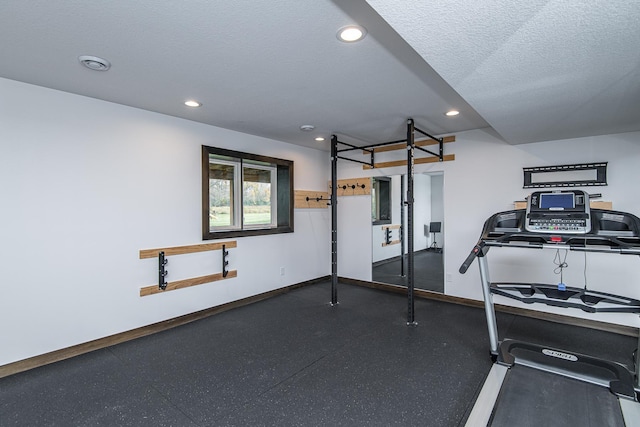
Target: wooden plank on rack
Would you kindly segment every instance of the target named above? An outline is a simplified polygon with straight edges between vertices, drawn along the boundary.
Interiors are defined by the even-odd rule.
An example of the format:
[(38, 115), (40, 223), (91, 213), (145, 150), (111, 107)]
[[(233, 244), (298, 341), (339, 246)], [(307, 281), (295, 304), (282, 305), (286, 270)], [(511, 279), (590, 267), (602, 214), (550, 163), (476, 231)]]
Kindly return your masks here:
[(140, 250), (139, 254), (139, 258), (142, 259), (158, 257), (159, 252), (163, 251), (166, 256), (185, 254), (207, 251), (220, 250), (224, 244), (227, 249), (237, 247), (237, 241), (227, 241), (225, 242), (220, 242), (200, 244), (184, 246)]
[(383, 225), (380, 227), (384, 230), (385, 229), (398, 229), (402, 226), (400, 225)]
[(181, 280), (173, 282), (169, 282), (164, 290), (160, 289), (158, 285), (153, 285), (141, 288), (140, 291), (140, 297), (169, 291), (189, 287), (221, 280), (237, 277), (237, 270), (230, 270), (225, 278), (222, 273), (218, 273), (199, 277)]
[(330, 201), (329, 194), (328, 192), (318, 191), (296, 190), (294, 192), (295, 199), (294, 202), (294, 207), (297, 209), (308, 209), (327, 208)]
[(398, 244), (400, 243), (400, 240), (394, 240), (388, 243), (384, 242), (383, 242), (381, 246), (384, 246), (382, 247)]
[[(596, 209), (611, 210), (613, 209), (611, 201), (607, 201), (591, 200), (590, 203), (590, 208)], [(527, 209), (527, 201), (514, 201), (514, 209)]]
[[(398, 160), (396, 161), (392, 161), (376, 163), (374, 164), (375, 168), (383, 168), (392, 167), (407, 166), (407, 160)], [(426, 157), (422, 158), (414, 158), (414, 164), (436, 163), (439, 162), (438, 157)], [(443, 155), (443, 161), (451, 161), (455, 160), (455, 154)], [(372, 169), (370, 165), (363, 165), (363, 170)]]
[[(399, 150), (407, 150), (407, 143), (399, 143), (397, 144), (392, 144), (373, 148), (373, 151), (376, 153)], [(415, 141), (415, 145), (418, 146), (438, 145), (440, 143), (438, 141), (428, 138), (430, 139), (419, 140)], [(443, 137), (443, 142), (446, 143), (455, 142), (455, 135)], [(370, 152), (363, 150), (363, 154), (370, 154)]]
[(611, 200), (610, 201), (591, 200), (590, 203), (590, 208), (607, 210), (611, 210), (613, 209)]

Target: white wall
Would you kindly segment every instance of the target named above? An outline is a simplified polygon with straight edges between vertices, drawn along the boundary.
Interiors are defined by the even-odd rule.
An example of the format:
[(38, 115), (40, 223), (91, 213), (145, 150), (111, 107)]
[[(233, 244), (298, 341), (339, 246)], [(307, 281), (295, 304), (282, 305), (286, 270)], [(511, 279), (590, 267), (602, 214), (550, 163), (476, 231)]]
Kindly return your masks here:
[[(611, 200), (615, 209), (640, 215), (640, 199), (636, 188), (640, 178), (640, 133), (636, 132), (512, 146), (505, 143), (488, 130), (476, 130), (456, 134), (456, 142), (445, 145), (445, 154), (455, 154), (456, 161), (416, 165), (415, 173), (444, 172), (444, 181), (445, 277), (451, 277), (445, 288), (446, 294), (482, 300), (478, 270), (475, 263), (464, 276), (457, 271), (479, 237), (484, 221), (495, 212), (513, 209), (513, 201), (522, 199), (531, 192), (523, 187), (523, 167), (608, 161), (608, 186), (587, 188), (589, 192), (603, 193), (603, 200)], [(559, 278), (553, 272), (554, 251), (515, 250), (493, 248), (488, 256), (492, 281), (557, 282)], [(636, 284), (640, 262), (637, 256), (623, 256), (589, 253), (587, 257), (587, 278), (589, 288), (640, 299), (640, 287)], [(616, 323), (637, 326), (637, 316), (612, 314), (589, 315), (579, 310), (554, 308), (542, 305), (526, 306), (528, 308)], [(584, 253), (573, 252), (568, 255), (564, 281), (570, 286), (584, 286)], [(366, 172), (357, 164), (341, 161), (338, 174), (340, 179), (352, 178), (374, 174), (382, 176), (404, 173), (406, 168), (389, 168)], [(339, 251), (351, 253), (362, 247), (357, 237), (339, 244)], [(359, 269), (351, 266), (353, 278), (364, 280), (370, 269), (369, 264), (363, 262)], [(497, 296), (495, 302), (512, 305), (526, 305)], [(362, 236), (370, 234), (369, 226), (361, 226)], [(351, 233), (355, 234), (358, 224), (351, 223)], [(380, 156), (376, 161), (389, 160)]]
[[(201, 243), (201, 144), (294, 160), (295, 188), (325, 191), (330, 168), (328, 153), (247, 135), (184, 120), (0, 78), (0, 182), (2, 186), (0, 245), (2, 276), (0, 283), (0, 365), (114, 334), (292, 284), (330, 274), (330, 213), (328, 209), (295, 210), (295, 233), (239, 238), (236, 249), (230, 249), (229, 268), (239, 271), (236, 278), (140, 298), (139, 288), (157, 283), (157, 259), (139, 260), (140, 249)], [(169, 257), (169, 282), (221, 271), (219, 251)], [(285, 267), (285, 276), (280, 276), (280, 267)]]
[(429, 225), (431, 218), (431, 176), (423, 174), (418, 174), (414, 176), (414, 251), (419, 251), (428, 248), (430, 244), (430, 233), (425, 234), (424, 227)]
[[(0, 210), (0, 259), (3, 265), (0, 286), (0, 365), (139, 327), (330, 273), (330, 211), (326, 209), (295, 210), (295, 233), (241, 238), (230, 254), (230, 268), (239, 270), (237, 278), (140, 298), (139, 288), (157, 283), (156, 259), (139, 260), (140, 249), (201, 243), (201, 193), (200, 148), (202, 144), (295, 160), (295, 188), (323, 191), (329, 178), (329, 155), (325, 153), (88, 98), (0, 79), (0, 182), (2, 186)], [(476, 241), (486, 218), (498, 211), (512, 209), (513, 201), (523, 199), (529, 191), (522, 189), (522, 167), (583, 162), (609, 161), (608, 186), (587, 189), (600, 192), (619, 210), (640, 214), (640, 202), (636, 188), (640, 178), (640, 132), (510, 146), (486, 130), (457, 133), (457, 142), (446, 144), (445, 153), (455, 153), (456, 161), (416, 166), (416, 173), (444, 172), (445, 273), (452, 278), (446, 285), (446, 294), (481, 299), (477, 268), (473, 266), (464, 276), (457, 270)], [(369, 196), (339, 197), (338, 271), (341, 276), (371, 280), (372, 246)], [(552, 251), (495, 249), (489, 254), (492, 280), (556, 281)], [(593, 289), (640, 299), (640, 288), (637, 284), (639, 257), (587, 254), (588, 284)], [(220, 260), (216, 252), (171, 257), (168, 267), (170, 281), (218, 272)], [(404, 174), (403, 167), (363, 171), (360, 165), (340, 161), (338, 179)], [(636, 326), (637, 316), (601, 314), (593, 317), (576, 310), (564, 310), (537, 305), (526, 307)], [(569, 285), (583, 285), (584, 253), (569, 254), (565, 282)], [(518, 305), (510, 300), (496, 298), (497, 302)], [(285, 267), (286, 275), (280, 276), (280, 267)]]

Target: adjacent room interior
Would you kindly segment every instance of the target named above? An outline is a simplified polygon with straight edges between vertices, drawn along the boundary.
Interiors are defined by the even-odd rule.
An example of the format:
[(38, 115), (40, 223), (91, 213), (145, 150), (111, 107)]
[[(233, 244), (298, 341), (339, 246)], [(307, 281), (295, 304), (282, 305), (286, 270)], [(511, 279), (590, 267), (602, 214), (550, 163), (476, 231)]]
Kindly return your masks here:
[(3, 280), (0, 311), (0, 425), (431, 425), (435, 426), (570, 425), (640, 425), (638, 369), (640, 206), (637, 190), (640, 155), (640, 4), (619, 0), (607, 2), (553, 1), (460, 3), (393, 0), (244, 1), (28, 2), (9, 0), (0, 4), (0, 157)]

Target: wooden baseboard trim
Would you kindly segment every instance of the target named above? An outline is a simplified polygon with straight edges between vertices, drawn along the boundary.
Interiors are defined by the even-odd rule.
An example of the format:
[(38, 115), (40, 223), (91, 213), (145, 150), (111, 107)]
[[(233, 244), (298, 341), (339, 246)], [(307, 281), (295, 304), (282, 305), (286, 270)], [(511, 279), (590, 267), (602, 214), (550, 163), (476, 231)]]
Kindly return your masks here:
[[(639, 329), (631, 326), (620, 325), (599, 321), (568, 316), (552, 313), (541, 312), (534, 310), (515, 307), (499, 304), (495, 304), (496, 311), (563, 324), (571, 325), (609, 332), (627, 336), (638, 337), (639, 333)], [(483, 308), (484, 304), (482, 301), (446, 295), (440, 293), (418, 289), (414, 289), (414, 294), (416, 297), (474, 307)], [(370, 282), (354, 279), (340, 277), (339, 281), (343, 283), (367, 287), (402, 294), (406, 294), (406, 287), (397, 285), (387, 284), (376, 282)]]
[(113, 335), (29, 358), (0, 366), (0, 379), (15, 374), (97, 350), (163, 331), (209, 317), (216, 314), (264, 300), (304, 286), (315, 284), (329, 280), (331, 276), (325, 276), (263, 293), (199, 311)]
[[(244, 306), (286, 293), (292, 290), (330, 280), (330, 275), (310, 280), (224, 304), (138, 328), (110, 336), (102, 338), (0, 366), (0, 379), (15, 374), (97, 350), (160, 332), (236, 308)], [(638, 337), (638, 328), (579, 318), (496, 304), (496, 310), (501, 312), (560, 323), (620, 334), (634, 337)], [(481, 301), (459, 297), (450, 296), (430, 291), (415, 289), (415, 297), (480, 308), (484, 306)], [(406, 288), (401, 286), (340, 277), (339, 281), (343, 283), (366, 287), (395, 293), (406, 294)]]

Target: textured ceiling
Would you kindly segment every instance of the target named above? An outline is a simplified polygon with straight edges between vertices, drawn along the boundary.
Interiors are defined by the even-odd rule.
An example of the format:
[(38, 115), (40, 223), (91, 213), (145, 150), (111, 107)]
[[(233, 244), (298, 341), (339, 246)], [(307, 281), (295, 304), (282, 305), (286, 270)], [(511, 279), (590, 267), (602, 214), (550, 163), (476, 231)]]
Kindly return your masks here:
[(418, 0), (368, 0), (375, 10), (504, 138), (511, 144), (640, 130), (640, 2), (625, 0), (595, 1), (571, 0), (533, 0), (526, 2), (515, 2), (511, 0), (461, 0), (454, 2), (425, 2)]
[[(456, 2), (334, 0), (272, 0), (268, 2), (207, 0), (181, 2), (162, 0), (91, 2), (83, 0), (5, 0), (0, 3), (0, 77), (12, 79), (310, 147), (327, 149), (328, 143), (315, 143), (312, 137), (335, 133), (352, 142), (380, 142), (404, 137), (405, 120), (412, 116), (420, 127), (437, 135), (493, 126), (508, 142), (514, 143), (639, 130), (638, 7), (635, 2), (590, 2), (580, 7), (570, 1), (531, 2), (514, 6), (510, 1)], [(346, 44), (336, 40), (337, 29), (352, 22), (366, 26), (369, 35), (360, 43)], [(108, 72), (93, 72), (79, 65), (78, 55), (93, 55), (107, 58), (113, 65)], [(188, 109), (181, 102), (194, 97), (204, 104), (198, 109)], [(454, 119), (443, 116), (452, 107), (462, 112)], [(305, 133), (298, 129), (305, 124), (316, 125), (316, 131)]]

